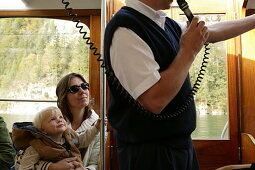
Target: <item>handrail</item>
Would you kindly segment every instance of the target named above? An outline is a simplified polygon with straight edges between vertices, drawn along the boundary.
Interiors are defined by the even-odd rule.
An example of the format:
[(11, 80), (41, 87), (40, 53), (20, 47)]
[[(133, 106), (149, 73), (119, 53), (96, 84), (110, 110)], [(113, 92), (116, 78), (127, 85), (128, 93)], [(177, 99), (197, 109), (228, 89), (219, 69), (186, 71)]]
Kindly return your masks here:
[[(101, 123), (100, 140), (100, 150), (101, 150), (100, 154), (101, 166), (101, 170), (106, 170), (105, 151), (106, 147), (105, 149), (106, 127), (105, 128), (106, 111), (106, 85), (105, 68), (103, 67), (104, 63), (104, 62), (103, 59), (101, 64), (100, 71), (100, 93), (101, 91), (100, 100), (100, 118), (102, 119)], [(104, 33), (106, 25), (106, 0), (102, 0), (101, 3), (101, 51), (103, 51), (104, 45), (103, 47), (104, 37)], [(102, 54), (101, 54), (102, 56), (104, 55)]]
[(222, 140), (225, 136), (229, 125), (228, 121), (227, 121), (222, 131), (221, 136), (221, 138)]

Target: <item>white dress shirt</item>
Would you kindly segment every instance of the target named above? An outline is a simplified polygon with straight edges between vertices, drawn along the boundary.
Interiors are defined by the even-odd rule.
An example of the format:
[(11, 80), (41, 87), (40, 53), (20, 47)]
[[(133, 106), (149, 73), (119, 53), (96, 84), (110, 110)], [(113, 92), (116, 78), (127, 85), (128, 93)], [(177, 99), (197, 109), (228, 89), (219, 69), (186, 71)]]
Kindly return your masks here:
[[(159, 67), (158, 63), (154, 59), (153, 53), (150, 48), (139, 36), (129, 29), (123, 27), (119, 27), (114, 33), (112, 42), (110, 50), (110, 56), (111, 64), (116, 76), (119, 80), (122, 85), (129, 93), (135, 100), (143, 93), (148, 89), (154, 85), (160, 79), (160, 75), (158, 71)], [(156, 11), (139, 1), (135, 0), (127, 0), (126, 2), (127, 6), (135, 9), (141, 13), (145, 15), (151, 19), (156, 23), (164, 30), (165, 20), (166, 14), (161, 11)]]

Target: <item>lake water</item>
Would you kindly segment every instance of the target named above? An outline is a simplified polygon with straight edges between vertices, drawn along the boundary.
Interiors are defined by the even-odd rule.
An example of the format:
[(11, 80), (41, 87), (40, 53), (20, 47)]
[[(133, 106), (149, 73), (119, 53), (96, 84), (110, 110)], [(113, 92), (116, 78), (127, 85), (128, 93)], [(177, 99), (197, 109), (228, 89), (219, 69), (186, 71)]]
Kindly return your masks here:
[[(228, 119), (228, 116), (226, 115), (198, 115), (197, 118), (197, 127), (195, 131), (194, 131), (192, 135), (193, 139), (221, 139), (221, 134), (224, 127)], [(5, 114), (1, 114), (7, 124), (9, 131), (11, 131), (13, 122), (17, 122), (32, 121), (34, 117), (34, 115), (23, 115)], [(224, 136), (225, 139), (228, 138), (228, 130), (227, 133), (225, 137)]]
[[(193, 139), (221, 139), (221, 134), (227, 121), (228, 121), (228, 116), (226, 115), (200, 115), (198, 116), (197, 117), (197, 127), (195, 131), (194, 131), (192, 135)], [(228, 130), (227, 128), (227, 132), (224, 138), (224, 139), (228, 139)]]

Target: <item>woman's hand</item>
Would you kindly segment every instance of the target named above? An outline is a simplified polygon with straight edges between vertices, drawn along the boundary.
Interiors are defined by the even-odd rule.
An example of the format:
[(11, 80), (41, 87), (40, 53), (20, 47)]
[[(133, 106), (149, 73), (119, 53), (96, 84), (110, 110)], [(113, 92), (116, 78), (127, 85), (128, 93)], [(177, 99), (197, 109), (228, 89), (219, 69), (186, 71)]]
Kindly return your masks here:
[(82, 164), (76, 161), (74, 162), (75, 170), (88, 170), (88, 169), (83, 167)]
[(99, 131), (100, 129), (101, 118), (98, 118), (97, 122), (96, 122), (95, 126)]
[[(100, 118), (99, 117), (96, 123), (95, 126), (99, 131), (100, 129), (100, 124), (102, 119)], [(105, 118), (104, 125), (107, 126), (108, 120), (106, 119)]]
[(55, 163), (50, 164), (49, 168), (47, 169), (50, 170), (74, 170), (76, 166), (75, 166), (77, 162), (77, 158), (76, 157), (72, 157), (70, 158), (66, 158)]

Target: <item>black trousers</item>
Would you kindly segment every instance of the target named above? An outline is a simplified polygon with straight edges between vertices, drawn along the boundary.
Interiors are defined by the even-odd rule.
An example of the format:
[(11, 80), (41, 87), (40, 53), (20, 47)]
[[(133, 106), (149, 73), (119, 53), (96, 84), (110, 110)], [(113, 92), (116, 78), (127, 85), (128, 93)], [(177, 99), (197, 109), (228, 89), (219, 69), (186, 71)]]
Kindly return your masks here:
[(187, 149), (177, 148), (172, 148), (171, 146), (152, 143), (147, 144), (127, 144), (118, 146), (118, 156), (119, 166), (120, 170), (199, 170), (199, 166), (194, 149), (192, 145)]

